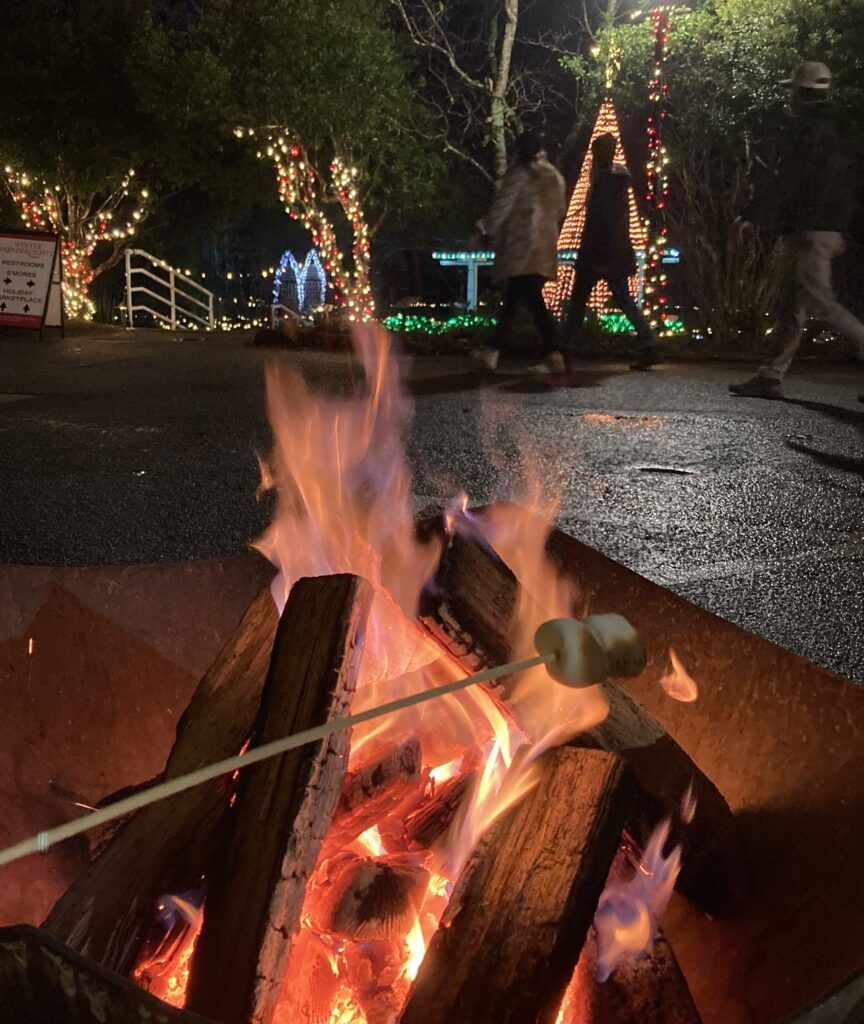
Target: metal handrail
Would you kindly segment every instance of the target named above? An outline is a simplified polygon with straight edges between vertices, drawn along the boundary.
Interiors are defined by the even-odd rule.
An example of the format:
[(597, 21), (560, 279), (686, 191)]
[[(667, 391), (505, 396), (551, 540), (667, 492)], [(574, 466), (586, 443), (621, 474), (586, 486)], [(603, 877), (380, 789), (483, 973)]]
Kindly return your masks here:
[[(126, 307), (129, 327), (134, 327), (134, 315), (136, 311), (145, 312), (176, 330), (179, 318), (185, 318), (210, 329), (215, 328), (214, 294), (188, 276), (177, 271), (165, 262), (140, 249), (128, 249), (125, 254), (126, 284)], [(167, 298), (142, 284), (136, 284), (133, 280), (134, 275), (150, 279), (168, 290)], [(167, 271), (167, 279), (158, 276), (146, 267), (132, 267), (132, 259), (137, 256), (146, 259), (153, 267)], [(167, 309), (167, 313), (142, 303), (133, 303), (133, 295), (149, 296)], [(206, 317), (178, 304), (178, 296), (183, 302), (193, 304), (205, 311)], [(207, 297), (205, 302), (184, 290), (184, 286), (191, 286)]]
[[(130, 273), (133, 275), (138, 275), (146, 277), (165, 287), (169, 287), (169, 282), (162, 278), (158, 277), (142, 267), (132, 267)], [(184, 292), (177, 286), (175, 281), (175, 291), (184, 298), (206, 310), (209, 310), (209, 303), (201, 301), (190, 294)], [(164, 301), (163, 297), (147, 290), (154, 297)], [(135, 291), (146, 291), (142, 286), (136, 286)]]

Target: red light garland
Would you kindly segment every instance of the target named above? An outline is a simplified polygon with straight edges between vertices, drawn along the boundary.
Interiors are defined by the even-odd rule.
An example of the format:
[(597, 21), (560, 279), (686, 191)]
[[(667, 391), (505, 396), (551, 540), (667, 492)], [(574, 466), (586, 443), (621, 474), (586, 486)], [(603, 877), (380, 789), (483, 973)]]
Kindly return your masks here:
[[(276, 170), (278, 192), (286, 213), (309, 231), (333, 288), (335, 300), (347, 307), (350, 320), (365, 321), (375, 316), (370, 281), (370, 242), (368, 226), (357, 190), (358, 170), (337, 156), (329, 166), (330, 183), (323, 182), (302, 145), (283, 134), (267, 132), (265, 149), (257, 151), (260, 159), (266, 156), (272, 159)], [(339, 204), (352, 228), (353, 270), (348, 268), (332, 222), (325, 210), (321, 194), (321, 185), (332, 190), (333, 197)], [(255, 136), (255, 129), (236, 129), (237, 137)]]
[(139, 204), (131, 212), (123, 226), (118, 226), (115, 216), (122, 208), (128, 211), (134, 199), (131, 193), (135, 171), (130, 170), (119, 185), (103, 201), (95, 200), (82, 215), (75, 200), (59, 185), (51, 187), (44, 181), (31, 179), (27, 174), (6, 166), (4, 170), (5, 183), (13, 200), (19, 208), (22, 221), (29, 230), (50, 231), (59, 236), (63, 269), (63, 297), (65, 314), (71, 318), (93, 319), (96, 307), (87, 293), (95, 276), (92, 257), (98, 245), (103, 242), (112, 243), (119, 248), (125, 239), (134, 235), (138, 224), (146, 215), (149, 197), (147, 189), (138, 191)]

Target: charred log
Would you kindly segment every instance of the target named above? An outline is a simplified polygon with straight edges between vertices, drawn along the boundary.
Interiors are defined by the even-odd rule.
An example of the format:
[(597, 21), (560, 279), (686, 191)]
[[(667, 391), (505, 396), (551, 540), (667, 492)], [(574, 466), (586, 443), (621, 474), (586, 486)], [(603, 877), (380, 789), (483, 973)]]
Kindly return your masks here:
[(446, 835), (463, 801), (478, 777), (478, 771), (471, 771), (448, 780), (438, 786), (433, 797), (424, 803), (408, 816), (405, 823), (406, 835), (410, 846), (422, 849), (429, 849)]
[(98, 964), (67, 947), (41, 930), (29, 926), (21, 925), (0, 930), (0, 1005), (4, 1024), (142, 1024), (209, 1024), (205, 1018), (170, 1006)]
[(458, 1020), (479, 1024), (524, 1024), (553, 1022), (576, 965), (629, 812), (633, 793), (625, 764), (613, 754), (560, 747), (547, 753), (541, 761), (544, 773), (537, 787), (509, 814), (484, 835), (460, 879), (421, 966), (400, 1021), (404, 1024), (449, 1024)]
[(569, 1004), (565, 1024), (692, 1024), (701, 1024), (701, 1019), (687, 984), (668, 941), (658, 928), (651, 950), (638, 960), (627, 960), (618, 965), (608, 979), (600, 984), (596, 979), (596, 948), (593, 935), (586, 942), (568, 996)]
[[(309, 879), (344, 783), (349, 736), (342, 732), (247, 769), (241, 776), (236, 803), (229, 817), (230, 835), (212, 874), (204, 916), (191, 967), (187, 1006), (227, 1024), (265, 1024), (273, 1018)], [(301, 579), (292, 590), (278, 629), (254, 735), (257, 745), (347, 715), (356, 684), (361, 652), (361, 641), (372, 593), (367, 583), (350, 575)]]
[[(654, 718), (629, 696), (622, 686), (610, 681), (603, 687), (610, 705), (610, 715), (601, 725), (580, 735), (573, 744), (616, 752), (629, 763), (642, 794), (631, 830), (643, 842), (663, 818), (672, 817), (676, 822), (671, 839), (683, 843), (682, 869), (676, 888), (696, 906), (715, 917), (729, 916), (742, 906), (748, 887), (742, 849), (732, 813), (720, 791)], [(472, 670), (507, 661), (511, 655), (510, 643), (519, 587), (515, 575), (487, 545), (457, 535), (443, 556), (441, 568), (427, 596), (420, 621), (459, 658), (461, 650), (467, 652), (466, 666)], [(683, 829), (675, 818), (683, 798), (690, 786), (697, 805), (694, 820)]]
[[(201, 875), (205, 875), (228, 803), (231, 779), (220, 779), (144, 809), (125, 822), (86, 871), (56, 903), (44, 925), (44, 930), (69, 946), (123, 976), (131, 972), (154, 924), (156, 900), (164, 893), (183, 892), (200, 884)], [(162, 778), (169, 779), (237, 753), (248, 738), (258, 710), (278, 617), (269, 589), (265, 588), (251, 605), (234, 634), (201, 681), (179, 723), (177, 737)]]

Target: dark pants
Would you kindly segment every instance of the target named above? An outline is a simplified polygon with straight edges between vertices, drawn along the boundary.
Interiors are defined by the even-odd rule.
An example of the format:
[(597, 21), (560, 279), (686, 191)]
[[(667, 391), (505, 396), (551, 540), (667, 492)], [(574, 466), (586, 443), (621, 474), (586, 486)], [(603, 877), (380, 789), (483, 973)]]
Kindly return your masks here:
[(542, 341), (544, 354), (554, 351), (558, 348), (557, 330), (555, 320), (547, 307), (542, 292), (546, 279), (541, 275), (523, 275), (507, 279), (505, 284), (503, 302), (493, 344), (495, 348), (505, 348), (516, 315), (520, 306), (524, 306), (530, 315)]
[(636, 301), (631, 295), (627, 278), (607, 278), (603, 273), (577, 267), (576, 279), (564, 328), (564, 343), (567, 348), (575, 348), (580, 344), (583, 325), (589, 298), (595, 286), (601, 279), (605, 279), (611, 293), (614, 305), (625, 314), (635, 330), (637, 342), (641, 348), (649, 349), (654, 346), (656, 339), (652, 328)]

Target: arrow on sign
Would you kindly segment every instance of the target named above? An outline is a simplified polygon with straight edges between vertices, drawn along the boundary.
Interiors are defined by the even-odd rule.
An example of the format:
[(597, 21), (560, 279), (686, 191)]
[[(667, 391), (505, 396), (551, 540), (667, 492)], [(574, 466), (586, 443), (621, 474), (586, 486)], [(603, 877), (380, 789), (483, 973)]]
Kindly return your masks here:
[(1, 302), (3, 303), (0, 303), (0, 311), (5, 311), (6, 307), (6, 303), (5, 302)]
[(8, 277), (6, 278), (5, 278), (3, 282), (5, 285), (9, 285), (11, 283), (12, 279)]
[(27, 287), (33, 287), (35, 283), (33, 280), (31, 280), (27, 282)]
[(30, 309), (29, 305), (25, 305), (23, 308), (23, 312), (26, 313), (27, 313), (31, 310)]

